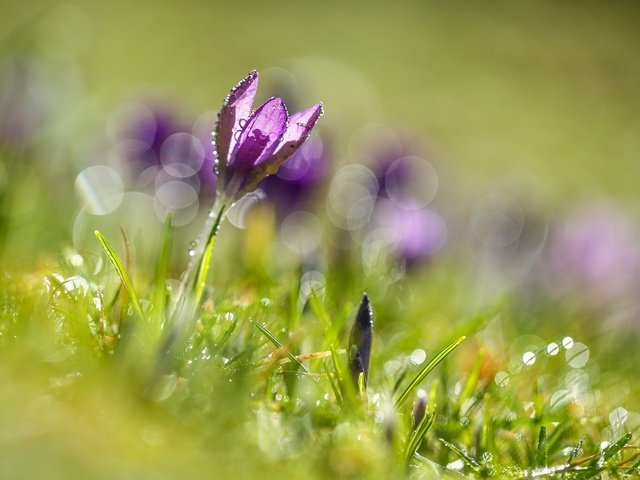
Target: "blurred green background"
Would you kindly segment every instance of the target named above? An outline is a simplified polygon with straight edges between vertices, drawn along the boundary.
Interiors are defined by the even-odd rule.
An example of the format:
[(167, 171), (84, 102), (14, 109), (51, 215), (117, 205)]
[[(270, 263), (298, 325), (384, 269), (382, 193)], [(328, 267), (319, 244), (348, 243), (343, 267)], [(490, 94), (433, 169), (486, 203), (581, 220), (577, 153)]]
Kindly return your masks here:
[(271, 66), (298, 67), (304, 98), (325, 100), (328, 124), (334, 127), (338, 149), (343, 148), (353, 129), (369, 120), (390, 119), (409, 126), (444, 152), (447, 165), (458, 172), (465, 194), (488, 191), (507, 178), (524, 176), (533, 185), (547, 209), (606, 194), (622, 201), (637, 214), (640, 173), (640, 48), (639, 7), (638, 2), (556, 1), (355, 2), (286, 0), (267, 2), (207, 1), (195, 2), (145, 1), (27, 2), (2, 0), (0, 20), (0, 42), (3, 50), (28, 49), (73, 71), (83, 97), (66, 116), (79, 135), (90, 125), (100, 125), (113, 106), (137, 92), (160, 91), (195, 113), (217, 109), (224, 92), (252, 67), (261, 70)]
[[(291, 78), (296, 111), (322, 99), (326, 112), (319, 125), (334, 171), (341, 165), (363, 161), (362, 128), (372, 122), (388, 125), (419, 144), (440, 181), (432, 217), (446, 225), (447, 242), (422, 257), (421, 271), (379, 261), (374, 227), (349, 230), (327, 219), (332, 189), (325, 183), (315, 195), (316, 208), (305, 217), (316, 230), (292, 222), (297, 237), (278, 234), (274, 210), (263, 206), (245, 234), (225, 224), (216, 253), (210, 298), (245, 318), (247, 304), (257, 309), (277, 304), (261, 316), (275, 323), (304, 308), (312, 287), (326, 287), (326, 308), (346, 325), (363, 290), (369, 291), (376, 313), (377, 368), (401, 352), (424, 347), (429, 353), (454, 333), (481, 330), (455, 362), (470, 365), (478, 351), (485, 348), (494, 368), (522, 367), (524, 352), (541, 351), (535, 369), (511, 380), (517, 394), (520, 384), (534, 388), (533, 375), (548, 379), (548, 371), (586, 367), (594, 383), (600, 382), (605, 408), (625, 405), (638, 411), (636, 347), (640, 276), (640, 54), (640, 3), (584, 1), (305, 1), (95, 1), (73, 2), (0, 0), (0, 187), (1, 333), (15, 327), (30, 349), (7, 356), (0, 374), (16, 391), (0, 401), (0, 411), (12, 421), (4, 440), (45, 432), (34, 442), (12, 446), (8, 473), (19, 473), (36, 448), (46, 461), (33, 463), (32, 472), (44, 476), (52, 461), (62, 479), (70, 468), (80, 479), (114, 458), (148, 455), (134, 448), (142, 429), (150, 446), (166, 445), (148, 460), (184, 466), (165, 451), (175, 453), (175, 434), (184, 436), (185, 411), (204, 445), (184, 452), (192, 470), (208, 462), (260, 472), (261, 465), (210, 452), (248, 441), (224, 422), (236, 422), (233, 407), (225, 418), (213, 407), (205, 415), (176, 403), (179, 414), (160, 431), (146, 426), (164, 415), (132, 401), (132, 386), (97, 369), (93, 353), (68, 360), (71, 367), (88, 372), (89, 386), (72, 409), (65, 402), (49, 403), (49, 390), (74, 385), (70, 368), (56, 357), (59, 343), (70, 342), (49, 317), (38, 313), (43, 278), (56, 278), (71, 291), (113, 274), (92, 232), (99, 228), (122, 252), (120, 225), (130, 237), (134, 252), (133, 281), (143, 292), (151, 283), (161, 229), (152, 196), (137, 192), (107, 214), (84, 211), (87, 204), (100, 208), (100, 181), (83, 189), (76, 178), (89, 166), (116, 165), (118, 143), (111, 136), (122, 104), (147, 101), (164, 106), (191, 125), (200, 115), (217, 111), (229, 89), (253, 68), (261, 72), (260, 100), (279, 93), (274, 77)], [(201, 218), (177, 229), (170, 276), (175, 285), (187, 260), (187, 243), (197, 235)], [(88, 445), (114, 449), (109, 455), (74, 466), (49, 443), (48, 431), (65, 432), (73, 460), (85, 456)], [(567, 357), (546, 358), (547, 343), (568, 340), (570, 334), (592, 348), (577, 365)], [(481, 307), (500, 305), (504, 293), (512, 301), (486, 329)], [(26, 59), (25, 89), (9, 74), (13, 59)], [(42, 388), (26, 374), (33, 365), (48, 373)], [(29, 139), (3, 137), (6, 128), (26, 127)], [(111, 416), (104, 400), (110, 393), (122, 407)], [(32, 423), (22, 422), (23, 399), (37, 399), (26, 403)], [(207, 394), (205, 408), (226, 401)], [(390, 201), (368, 191), (372, 205)], [(192, 385), (208, 385), (209, 369)], [(312, 245), (304, 252), (296, 251), (300, 238)], [(102, 440), (93, 438), (101, 428), (111, 432)], [(50, 382), (48, 369), (60, 368), (60, 374)], [(129, 432), (120, 437), (119, 426), (133, 423)], [(120, 188), (131, 192), (123, 170)], [(87, 336), (85, 323), (78, 322), (78, 331)], [(2, 334), (0, 345), (14, 337)]]

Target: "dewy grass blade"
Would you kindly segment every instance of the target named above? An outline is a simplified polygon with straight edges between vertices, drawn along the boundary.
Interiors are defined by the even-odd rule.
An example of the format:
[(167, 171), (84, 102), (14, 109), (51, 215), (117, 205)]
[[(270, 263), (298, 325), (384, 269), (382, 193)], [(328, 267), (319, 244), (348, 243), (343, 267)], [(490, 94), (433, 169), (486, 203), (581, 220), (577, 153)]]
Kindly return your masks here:
[(599, 454), (594, 456), (586, 466), (584, 471), (579, 474), (576, 478), (580, 480), (595, 477), (600, 472), (604, 471), (607, 467), (606, 463), (623, 449), (632, 438), (632, 433), (629, 432), (617, 441), (603, 449)]
[(603, 457), (605, 462), (609, 460), (614, 456), (630, 441), (632, 437), (632, 433), (629, 432), (616, 442), (614, 444), (610, 445), (604, 449), (603, 453)]
[(546, 426), (542, 425), (539, 430), (538, 441), (535, 458), (535, 466), (540, 467), (547, 466), (547, 433)]
[(480, 464), (464, 450), (449, 442), (439, 437), (440, 442), (459, 456), (470, 468), (476, 472), (480, 471)]
[[(284, 349), (284, 346), (280, 340), (264, 326), (252, 320), (249, 321), (255, 326), (275, 345), (279, 348)], [(290, 352), (288, 350), (286, 353), (293, 363), (297, 364), (301, 368), (306, 372), (304, 373), (310, 374), (310, 372), (298, 358)]]
[(124, 286), (128, 293), (133, 306), (137, 313), (144, 322), (145, 316), (138, 296), (131, 280), (118, 255), (100, 231), (96, 230), (95, 233), (96, 237), (105, 251), (110, 261), (115, 268)]
[(435, 367), (466, 339), (466, 337), (462, 336), (450, 344), (441, 351), (429, 362), (425, 365), (407, 387), (403, 391), (396, 401), (396, 406), (399, 408), (404, 404), (414, 390)]

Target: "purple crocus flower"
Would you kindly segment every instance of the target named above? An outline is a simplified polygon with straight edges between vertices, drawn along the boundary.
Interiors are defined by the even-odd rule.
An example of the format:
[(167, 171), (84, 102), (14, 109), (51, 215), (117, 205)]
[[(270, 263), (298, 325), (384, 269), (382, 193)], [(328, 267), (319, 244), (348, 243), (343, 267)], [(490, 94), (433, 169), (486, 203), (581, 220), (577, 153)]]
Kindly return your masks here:
[(218, 117), (218, 121), (214, 133), (217, 156), (218, 186), (218, 193), (230, 199), (239, 199), (244, 193), (254, 190), (262, 179), (268, 175), (275, 173), (285, 160), (295, 153), (307, 138), (322, 113), (322, 105), (319, 103), (307, 109), (290, 116), (282, 99), (274, 96), (255, 110), (251, 111), (258, 84), (258, 73), (253, 71), (234, 87), (226, 98)]

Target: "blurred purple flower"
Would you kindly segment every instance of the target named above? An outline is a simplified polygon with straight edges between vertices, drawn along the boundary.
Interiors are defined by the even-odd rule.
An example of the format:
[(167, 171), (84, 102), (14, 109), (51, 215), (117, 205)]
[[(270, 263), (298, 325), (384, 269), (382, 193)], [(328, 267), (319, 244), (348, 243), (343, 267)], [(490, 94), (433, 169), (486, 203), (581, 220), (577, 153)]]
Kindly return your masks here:
[(178, 115), (166, 106), (158, 106), (134, 105), (127, 109), (123, 118), (118, 118), (116, 138), (120, 145), (126, 166), (133, 176), (134, 182), (141, 186), (153, 180), (161, 173), (165, 181), (178, 180), (200, 189), (201, 196), (212, 196), (211, 192), (215, 190), (216, 179), (214, 171), (214, 158), (210, 132), (205, 134), (199, 131), (192, 132)]
[(398, 261), (403, 262), (407, 269), (413, 269), (426, 261), (444, 246), (447, 238), (447, 228), (442, 216), (428, 206), (435, 196), (438, 184), (437, 174), (433, 166), (418, 155), (417, 142), (407, 140), (388, 128), (380, 138), (388, 138), (388, 143), (378, 142), (376, 149), (370, 156), (372, 169), (378, 183), (377, 200), (373, 211), (372, 228), (386, 236), (386, 241), (390, 246)]
[(44, 124), (49, 114), (51, 99), (49, 90), (45, 77), (36, 64), (27, 58), (11, 58), (4, 63), (0, 69), (0, 142), (16, 146), (26, 144)]
[(251, 108), (256, 94), (258, 82), (258, 73), (253, 71), (234, 87), (227, 97), (219, 114), (215, 132), (215, 142), (218, 161), (219, 193), (230, 199), (239, 199), (244, 193), (254, 190), (260, 181), (268, 175), (275, 173), (284, 162), (295, 153), (307, 138), (322, 113), (322, 104), (317, 104), (290, 117), (282, 99), (273, 97), (252, 112)]
[(283, 217), (295, 211), (302, 209), (318, 187), (327, 176), (329, 167), (327, 149), (322, 140), (319, 136), (311, 136), (289, 159), (284, 162), (276, 174), (267, 177), (259, 185), (265, 192), (269, 201), (273, 203), (279, 215)]
[(399, 145), (391, 145), (387, 148), (383, 148), (375, 155), (373, 167), (373, 171), (376, 176), (379, 187), (378, 195), (384, 197), (389, 198), (390, 194), (389, 188), (390, 184), (393, 185), (407, 186), (411, 181), (413, 172), (411, 166), (408, 162), (398, 162), (399, 159), (415, 155), (412, 146), (404, 144)]
[(601, 304), (625, 298), (634, 298), (640, 285), (640, 239), (632, 224), (624, 214), (610, 207), (600, 207), (584, 210), (568, 218), (551, 236), (548, 252), (550, 284), (556, 289), (582, 292), (589, 301)]
[(415, 209), (403, 207), (385, 199), (380, 199), (375, 206), (373, 224), (380, 232), (386, 232), (387, 238), (398, 260), (403, 261), (408, 269), (416, 267), (431, 257), (444, 246), (447, 238), (447, 229), (443, 218), (436, 212), (428, 208), (419, 208)]
[(118, 140), (126, 144), (127, 163), (133, 172), (140, 174), (150, 167), (161, 166), (160, 153), (163, 144), (173, 134), (184, 131), (183, 127), (175, 114), (166, 108), (156, 106), (150, 107), (143, 106), (143, 108), (132, 109), (128, 112), (128, 117), (122, 120), (127, 123), (120, 126), (118, 133)]

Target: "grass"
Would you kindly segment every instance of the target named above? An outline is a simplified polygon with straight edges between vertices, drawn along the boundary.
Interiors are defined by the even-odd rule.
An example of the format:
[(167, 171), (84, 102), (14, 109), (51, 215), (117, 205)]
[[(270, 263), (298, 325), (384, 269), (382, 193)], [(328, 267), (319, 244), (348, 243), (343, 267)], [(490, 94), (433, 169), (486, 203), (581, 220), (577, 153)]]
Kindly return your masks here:
[[(605, 441), (602, 431), (610, 424), (600, 405), (584, 399), (600, 388), (594, 383), (588, 391), (561, 399), (556, 394), (564, 376), (576, 371), (544, 349), (533, 352), (538, 360), (534, 365), (499, 360), (477, 339), (498, 316), (505, 315), (513, 305), (504, 299), (456, 323), (449, 342), (441, 331), (430, 339), (417, 332), (399, 340), (395, 336), (418, 318), (406, 318), (399, 328), (384, 319), (384, 307), (371, 298), (376, 319), (369, 380), (354, 385), (350, 373), (346, 340), (355, 318), (353, 288), (344, 288), (342, 296), (329, 288), (302, 301), (295, 275), (283, 273), (277, 278), (264, 277), (247, 292), (243, 277), (222, 286), (208, 284), (203, 305), (197, 310), (193, 326), (184, 336), (172, 337), (176, 297), (167, 289), (158, 294), (159, 282), (150, 275), (131, 275), (136, 259), (122, 262), (106, 238), (96, 233), (105, 253), (103, 258), (62, 257), (55, 274), (3, 276), (0, 380), (9, 387), (0, 407), (3, 426), (1, 466), (12, 479), (45, 475), (49, 478), (133, 476), (143, 478), (222, 475), (305, 478), (351, 477), (356, 478), (461, 478), (601, 478), (632, 478), (639, 473), (640, 450), (622, 423), (612, 433), (617, 441)], [(410, 276), (384, 300), (409, 300)], [(162, 254), (152, 272), (166, 277), (168, 257)], [(416, 421), (413, 405), (426, 397), (425, 414)], [(425, 349), (428, 357), (417, 364), (410, 362), (414, 349)], [(166, 226), (163, 251), (174, 240), (170, 225)], [(153, 278), (134, 286), (132, 278)]]

